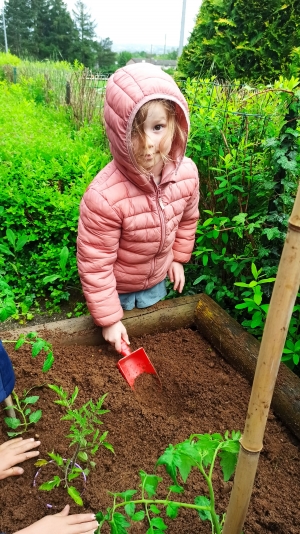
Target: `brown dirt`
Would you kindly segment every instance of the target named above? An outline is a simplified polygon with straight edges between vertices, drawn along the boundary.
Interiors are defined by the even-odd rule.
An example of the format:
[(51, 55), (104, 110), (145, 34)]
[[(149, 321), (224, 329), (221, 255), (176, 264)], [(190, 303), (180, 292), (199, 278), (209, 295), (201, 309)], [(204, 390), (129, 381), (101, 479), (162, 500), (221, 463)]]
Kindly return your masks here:
[[(155, 462), (170, 443), (175, 444), (188, 438), (191, 434), (243, 429), (250, 392), (250, 385), (221, 358), (199, 334), (191, 330), (178, 330), (177, 332), (154, 335), (131, 340), (133, 349), (143, 346), (157, 370), (164, 388), (159, 388), (155, 378), (147, 374), (138, 378), (133, 392), (116, 368), (117, 356), (111, 347), (55, 346), (55, 362), (53, 368), (44, 376), (41, 371), (41, 355), (34, 361), (30, 356), (30, 347), (25, 347), (16, 352), (6, 345), (15, 366), (17, 378), (16, 392), (20, 395), (26, 389), (47, 383), (59, 384), (70, 393), (78, 386), (79, 394), (76, 402), (78, 407), (91, 398), (95, 400), (108, 391), (104, 406), (111, 411), (102, 416), (103, 425), (101, 429), (109, 430), (108, 441), (114, 446), (115, 455), (103, 448), (97, 452), (96, 469), (90, 473), (83, 496), (85, 511), (104, 511), (111, 503), (108, 491), (122, 491), (139, 487), (139, 469), (152, 474)], [(270, 413), (254, 488), (243, 534), (269, 533), (286, 534), (299, 534), (300, 528), (299, 494), (300, 490), (299, 463), (300, 459), (299, 442), (286, 429), (283, 423)], [(0, 511), (0, 530), (10, 534), (52, 512), (46, 509), (32, 485), (36, 468), (32, 459), (24, 464), (25, 472), (22, 477), (0, 481), (1, 494)], [(64, 411), (53, 403), (57, 395), (44, 385), (32, 393), (40, 395), (38, 405), (43, 411), (43, 417), (25, 437), (37, 435), (41, 441), (40, 458), (47, 458), (47, 451), (54, 450), (67, 458), (69, 441), (65, 437), (68, 432), (68, 422), (59, 420)], [(200, 521), (195, 512), (182, 510), (176, 520), (167, 519), (169, 534), (210, 534), (210, 523)], [(227, 508), (232, 482), (223, 483), (218, 469), (213, 478), (218, 513), (223, 513)], [(205, 489), (200, 476), (195, 470), (186, 483), (185, 501), (190, 502)], [(57, 495), (47, 494), (48, 499), (62, 508), (68, 501), (66, 493)], [(146, 524), (142, 522), (134, 525), (130, 530), (131, 534), (147, 532)], [(4, 419), (0, 423), (0, 443), (7, 439)], [(170, 483), (163, 468), (159, 466), (158, 473)], [(72, 504), (72, 512), (83, 510)]]

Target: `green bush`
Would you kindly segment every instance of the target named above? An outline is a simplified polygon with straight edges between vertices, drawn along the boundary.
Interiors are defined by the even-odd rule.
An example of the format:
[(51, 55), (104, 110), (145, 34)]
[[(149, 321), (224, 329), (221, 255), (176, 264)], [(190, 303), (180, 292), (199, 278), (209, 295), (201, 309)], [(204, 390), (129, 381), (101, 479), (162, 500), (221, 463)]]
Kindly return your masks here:
[(191, 110), (191, 131), (188, 143), (187, 153), (195, 162), (199, 170), (201, 199), (200, 204), (200, 220), (197, 231), (194, 253), (195, 261), (186, 268), (187, 279), (186, 292), (203, 290), (232, 312), (235, 302), (239, 298), (234, 283), (244, 277), (243, 282), (251, 279), (251, 263), (255, 261), (269, 278), (276, 274), (287, 225), (297, 187), (299, 168), (299, 133), (296, 122), (287, 117), (287, 108), (296, 105), (297, 97), (297, 80), (280, 80), (271, 88), (262, 88), (259, 92), (248, 86), (219, 85), (216, 81), (190, 79), (183, 87)]
[[(110, 158), (106, 140), (99, 120), (76, 130), (72, 125), (64, 108), (54, 109), (38, 104), (29, 98), (28, 91), (23, 85), (0, 82), (0, 179), (1, 197), (0, 220), (0, 274), (14, 291), (16, 301), (23, 301), (25, 297), (33, 302), (40, 297), (49, 298), (49, 302), (59, 303), (63, 299), (68, 299), (70, 287), (80, 288), (77, 272), (75, 250), (79, 205), (80, 200), (87, 186), (99, 170), (105, 166)], [(68, 251), (67, 268), (62, 269), (61, 254), (65, 246)], [(51, 275), (58, 275), (52, 283), (46, 280)]]

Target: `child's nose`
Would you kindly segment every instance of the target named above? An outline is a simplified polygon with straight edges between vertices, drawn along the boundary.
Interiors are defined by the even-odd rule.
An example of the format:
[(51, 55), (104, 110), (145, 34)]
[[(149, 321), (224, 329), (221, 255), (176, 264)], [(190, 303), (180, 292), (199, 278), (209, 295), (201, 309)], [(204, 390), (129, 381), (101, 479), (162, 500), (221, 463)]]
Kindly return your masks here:
[(150, 137), (152, 136), (147, 135), (145, 140), (146, 148), (152, 148), (154, 146), (154, 142), (152, 138)]

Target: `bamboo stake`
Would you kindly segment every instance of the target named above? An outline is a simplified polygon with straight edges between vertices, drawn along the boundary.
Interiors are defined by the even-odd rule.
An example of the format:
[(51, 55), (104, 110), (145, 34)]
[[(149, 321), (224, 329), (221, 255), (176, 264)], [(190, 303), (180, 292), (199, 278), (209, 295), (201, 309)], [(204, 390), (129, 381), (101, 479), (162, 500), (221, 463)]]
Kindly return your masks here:
[(240, 534), (244, 523), (248, 508), (260, 453), (263, 445), (263, 438), (271, 401), (292, 312), (300, 283), (300, 189), (299, 187), (291, 216), (289, 220), (288, 230), (273, 291), (262, 339), (245, 424), (244, 433), (241, 439), (241, 446), (231, 495), (223, 530), (223, 534)]
[(10, 394), (4, 401), (5, 405), (10, 408), (4, 411), (6, 411), (9, 417), (16, 418), (16, 414), (14, 409), (13, 406), (13, 402)]

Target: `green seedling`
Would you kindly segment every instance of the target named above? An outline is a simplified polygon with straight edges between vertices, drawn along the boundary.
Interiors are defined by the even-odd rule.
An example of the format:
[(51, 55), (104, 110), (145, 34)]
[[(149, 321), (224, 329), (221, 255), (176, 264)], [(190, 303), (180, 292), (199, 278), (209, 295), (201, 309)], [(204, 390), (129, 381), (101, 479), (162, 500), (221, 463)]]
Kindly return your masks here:
[[(104, 524), (108, 523), (111, 534), (126, 534), (132, 523), (145, 520), (148, 526), (146, 534), (163, 534), (168, 528), (161, 514), (175, 520), (181, 508), (189, 509), (196, 512), (200, 519), (210, 521), (213, 534), (221, 534), (225, 518), (225, 514), (221, 517), (216, 513), (215, 502), (215, 497), (212, 483), (213, 471), (218, 457), (225, 482), (228, 481), (232, 475), (235, 469), (239, 447), (240, 432), (232, 431), (231, 437), (227, 430), (224, 437), (220, 433), (210, 434), (195, 434), (185, 441), (174, 446), (170, 444), (156, 463), (156, 467), (163, 465), (172, 480), (172, 484), (168, 488), (167, 496), (163, 499), (157, 497), (157, 488), (163, 478), (155, 474), (149, 474), (139, 471), (141, 482), (138, 490), (129, 490), (119, 493), (110, 493), (113, 500), (112, 506), (107, 509), (105, 513), (99, 512), (95, 515), (99, 523), (96, 534), (100, 533)], [(206, 483), (208, 491), (207, 495), (195, 496), (193, 504), (174, 499), (174, 494), (183, 494), (184, 490), (178, 479), (179, 474), (184, 484), (187, 480), (192, 468), (197, 468)], [(122, 508), (125, 513), (121, 513)]]
[(54, 359), (52, 345), (47, 341), (42, 338), (40, 338), (36, 332), (31, 332), (27, 334), (21, 334), (17, 340), (2, 340), (2, 343), (15, 343), (15, 350), (18, 350), (22, 345), (26, 344), (30, 344), (32, 347), (32, 358), (36, 358), (38, 354), (43, 350), (46, 356), (43, 364), (42, 371), (45, 372), (49, 371), (52, 366), (54, 362)]
[[(70, 447), (74, 448), (71, 458), (65, 459), (55, 452), (47, 453), (51, 459), (58, 467), (62, 476), (54, 476), (52, 480), (48, 481), (39, 486), (39, 490), (49, 491), (62, 484), (77, 505), (82, 506), (83, 502), (80, 494), (74, 486), (70, 485), (71, 481), (83, 474), (87, 476), (90, 471), (89, 467), (93, 468), (97, 465), (91, 458), (96, 454), (100, 446), (103, 446), (112, 452), (114, 452), (113, 446), (106, 441), (108, 430), (101, 434), (97, 426), (103, 424), (99, 417), (105, 413), (109, 412), (109, 410), (101, 409), (107, 394), (103, 395), (95, 404), (91, 399), (78, 409), (72, 408), (78, 395), (78, 390), (77, 386), (69, 399), (68, 394), (62, 387), (54, 385), (49, 385), (50, 389), (57, 393), (59, 400), (53, 401), (66, 409), (66, 414), (60, 419), (71, 421), (71, 426), (67, 438), (71, 439)], [(41, 467), (49, 463), (47, 460), (38, 460), (35, 465)], [(77, 462), (85, 463), (87, 468), (78, 467)]]
[[(9, 437), (15, 437), (20, 435), (26, 432), (29, 426), (36, 423), (41, 419), (42, 415), (42, 410), (32, 411), (31, 406), (37, 403), (39, 396), (28, 396), (29, 393), (33, 388), (24, 391), (23, 399), (19, 397), (15, 391), (12, 392), (13, 403), (13, 407), (15, 411), (19, 414), (20, 418), (16, 417), (4, 417), (5, 422), (9, 428), (14, 430), (7, 433)], [(11, 405), (4, 408), (6, 410), (11, 409)]]

